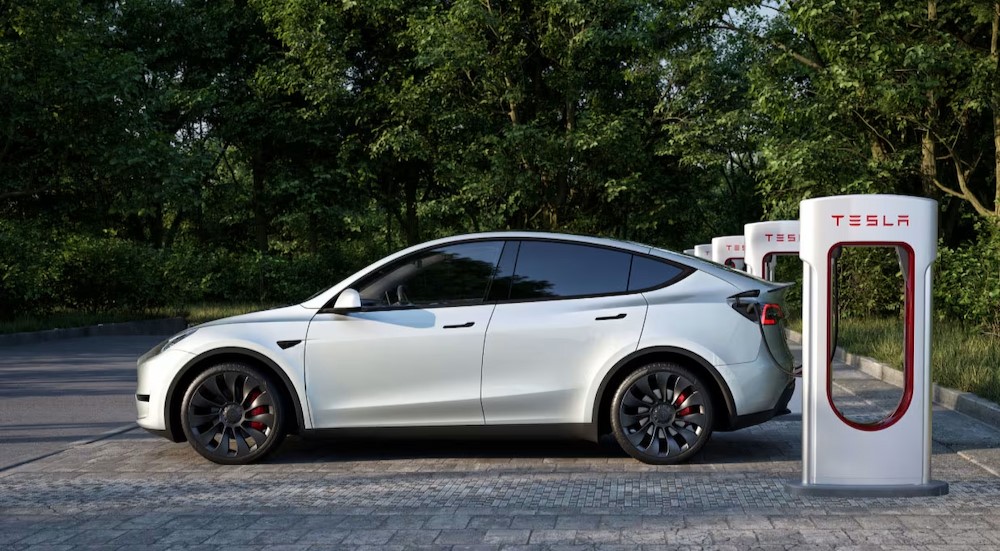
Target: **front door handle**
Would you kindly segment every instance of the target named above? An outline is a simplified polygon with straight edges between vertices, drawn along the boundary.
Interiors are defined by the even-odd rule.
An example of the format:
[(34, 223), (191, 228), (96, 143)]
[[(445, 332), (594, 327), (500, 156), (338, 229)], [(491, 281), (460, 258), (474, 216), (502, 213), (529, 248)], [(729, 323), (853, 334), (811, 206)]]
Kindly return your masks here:
[(603, 316), (597, 317), (594, 319), (598, 321), (609, 320), (616, 320), (623, 319), (625, 318), (627, 314), (625, 313), (620, 313), (614, 316)]
[(444, 325), (443, 328), (445, 329), (462, 328), (466, 328), (471, 327), (475, 325), (475, 322), (470, 321), (463, 324), (451, 325)]

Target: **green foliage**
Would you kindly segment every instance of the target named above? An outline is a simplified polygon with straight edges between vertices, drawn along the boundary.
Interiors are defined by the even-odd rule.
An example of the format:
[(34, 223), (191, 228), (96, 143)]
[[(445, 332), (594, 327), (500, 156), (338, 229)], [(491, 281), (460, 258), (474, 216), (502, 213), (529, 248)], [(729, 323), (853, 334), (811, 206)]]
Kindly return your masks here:
[(96, 238), (70, 235), (62, 244), (62, 250), (58, 265), (59, 270), (58, 295), (67, 307), (88, 311), (127, 309), (142, 309), (166, 304), (167, 298), (162, 292), (164, 285), (164, 275), (159, 268), (157, 252), (145, 246), (114, 238)]
[(893, 248), (887, 247), (845, 247), (837, 261), (839, 309), (841, 318), (866, 317), (883, 317), (902, 313), (904, 293), (903, 280), (898, 252)]
[(0, 220), (0, 318), (7, 319), (26, 312), (43, 312), (52, 307), (59, 297), (56, 286), (61, 274), (59, 267), (57, 251), (53, 251), (49, 241), (31, 229)]
[(975, 242), (956, 248), (939, 246), (939, 258), (936, 265), (934, 295), (935, 307), (940, 320), (958, 320), (966, 324), (996, 331), (1000, 326), (1000, 229), (985, 223), (981, 223), (981, 234)]
[[(995, 2), (933, 3), (804, 0), (800, 2), (499, 0), (325, 2), (320, 0), (140, 0), (124, 3), (28, 0), (0, 9), (0, 318), (67, 309), (120, 309), (208, 301), (297, 301), (400, 246), (455, 233), (501, 229), (537, 229), (608, 235), (679, 249), (742, 230), (744, 223), (771, 218), (795, 218), (801, 199), (834, 194), (886, 192), (932, 197), (941, 201), (941, 251), (935, 296), (942, 317), (980, 325), (992, 324), (998, 309), (998, 239), (992, 225), (973, 222), (995, 217), (1000, 99), (992, 42)], [(863, 251), (845, 256), (842, 307), (850, 315), (893, 315), (899, 308), (899, 268), (894, 260)]]

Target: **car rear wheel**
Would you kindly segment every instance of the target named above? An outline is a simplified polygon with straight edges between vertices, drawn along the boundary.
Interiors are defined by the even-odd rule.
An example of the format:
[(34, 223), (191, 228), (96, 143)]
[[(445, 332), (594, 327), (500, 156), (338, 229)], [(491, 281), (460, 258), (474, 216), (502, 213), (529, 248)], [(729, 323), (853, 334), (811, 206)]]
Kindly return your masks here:
[(212, 367), (197, 376), (188, 388), (182, 403), (182, 427), (188, 442), (203, 457), (220, 464), (245, 464), (260, 460), (277, 448), (285, 436), (285, 409), (282, 396), (272, 378), (256, 367), (239, 363), (227, 363)]
[(651, 364), (638, 369), (622, 382), (613, 398), (610, 415), (614, 437), (625, 452), (643, 462), (653, 464), (673, 464), (686, 461), (698, 452), (710, 437), (713, 420), (713, 407), (707, 388), (698, 376), (684, 366), (668, 362)]

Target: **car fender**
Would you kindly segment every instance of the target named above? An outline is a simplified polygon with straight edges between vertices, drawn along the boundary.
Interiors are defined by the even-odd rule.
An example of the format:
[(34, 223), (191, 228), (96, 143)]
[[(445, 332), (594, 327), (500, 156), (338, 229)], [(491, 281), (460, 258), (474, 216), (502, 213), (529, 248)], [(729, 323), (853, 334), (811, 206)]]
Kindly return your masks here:
[(590, 422), (596, 426), (599, 420), (601, 403), (608, 392), (616, 392), (609, 385), (623, 369), (631, 369), (645, 363), (641, 360), (646, 358), (652, 361), (668, 356), (682, 357), (690, 363), (695, 364), (710, 376), (711, 380), (706, 382), (714, 383), (719, 390), (730, 418), (735, 418), (737, 414), (733, 394), (724, 376), (727, 366), (712, 363), (708, 358), (719, 360), (712, 352), (693, 342), (662, 343), (650, 344), (643, 342), (643, 346), (619, 359), (594, 380), (588, 393), (592, 409), (590, 413)]
[(211, 363), (212, 358), (219, 359), (242, 356), (266, 365), (276, 374), (292, 398), (292, 406), (298, 426), (303, 429), (312, 429), (312, 421), (305, 403), (305, 386), (304, 371), (305, 335), (308, 320), (291, 323), (269, 323), (258, 326), (247, 336), (246, 324), (224, 325), (205, 327), (178, 344), (178, 348), (193, 355), (180, 369), (171, 382), (167, 395), (165, 416), (168, 431), (172, 430), (170, 408), (176, 397), (175, 391), (183, 393), (186, 389), (177, 387), (180, 382), (186, 380), (192, 370)]

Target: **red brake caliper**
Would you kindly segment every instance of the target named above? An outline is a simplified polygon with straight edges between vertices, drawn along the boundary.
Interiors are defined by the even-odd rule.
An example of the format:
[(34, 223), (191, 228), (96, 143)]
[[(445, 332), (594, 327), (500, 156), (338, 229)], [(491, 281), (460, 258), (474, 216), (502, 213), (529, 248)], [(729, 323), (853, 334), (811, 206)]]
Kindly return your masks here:
[[(249, 410), (246, 414), (247, 417), (252, 417), (266, 413), (268, 409), (264, 406), (259, 406)], [(249, 421), (248, 423), (249, 427), (255, 430), (263, 432), (266, 428), (266, 425), (258, 421)], [(246, 403), (251, 404), (263, 393), (260, 390), (254, 389), (248, 397)]]
[[(682, 417), (688, 415), (694, 411), (693, 407), (689, 406), (680, 410), (676, 412), (676, 417)], [(675, 406), (679, 406), (684, 403), (687, 397), (686, 393), (682, 393), (678, 395), (675, 401)]]

